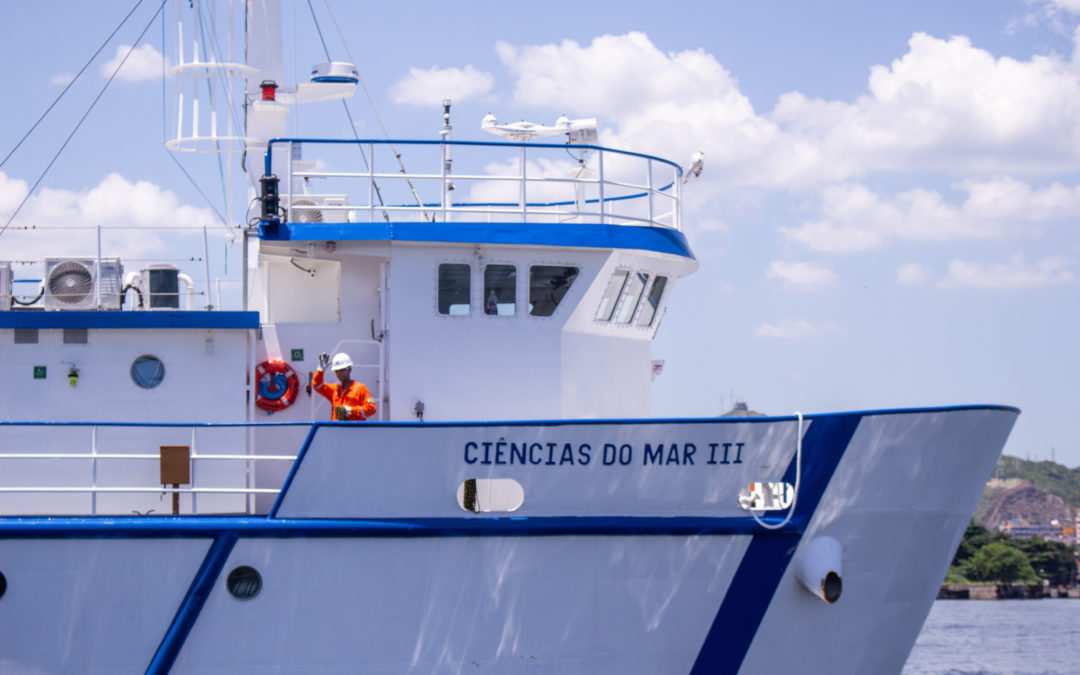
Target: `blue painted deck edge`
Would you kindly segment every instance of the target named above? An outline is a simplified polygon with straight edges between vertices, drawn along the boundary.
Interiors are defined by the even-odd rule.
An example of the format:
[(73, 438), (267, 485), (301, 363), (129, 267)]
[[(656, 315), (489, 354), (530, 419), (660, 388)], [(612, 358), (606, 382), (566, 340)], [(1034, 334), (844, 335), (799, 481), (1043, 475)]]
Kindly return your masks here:
[(271, 241), (380, 241), (524, 245), (646, 250), (695, 259), (683, 233), (671, 228), (632, 225), (533, 223), (508, 222), (498, 223), (463, 222), (441, 223), (410, 222), (404, 223), (314, 223), (285, 222), (277, 224), (260, 224), (260, 238)]
[(76, 328), (101, 329), (259, 329), (259, 313), (254, 311), (163, 311), (159, 310), (131, 311), (105, 310), (64, 310), (52, 311), (30, 310), (0, 311), (0, 329), (63, 329)]

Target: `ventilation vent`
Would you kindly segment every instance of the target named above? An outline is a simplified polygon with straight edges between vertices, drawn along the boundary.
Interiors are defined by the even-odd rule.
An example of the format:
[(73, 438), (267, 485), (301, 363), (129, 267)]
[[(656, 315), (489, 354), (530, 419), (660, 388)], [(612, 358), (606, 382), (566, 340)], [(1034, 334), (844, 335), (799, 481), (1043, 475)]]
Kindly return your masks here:
[(103, 259), (100, 264), (100, 281), (96, 277), (97, 263), (94, 259), (46, 259), (45, 291), (44, 304), (46, 309), (119, 309), (122, 267), (118, 259)]

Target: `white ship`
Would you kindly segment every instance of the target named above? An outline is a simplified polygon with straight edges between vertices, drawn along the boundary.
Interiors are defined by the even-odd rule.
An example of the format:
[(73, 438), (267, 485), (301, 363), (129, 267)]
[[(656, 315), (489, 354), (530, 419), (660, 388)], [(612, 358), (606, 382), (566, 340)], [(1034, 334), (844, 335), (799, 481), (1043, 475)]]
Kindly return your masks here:
[[(19, 264), (0, 262), (0, 365), (7, 384), (0, 394), (0, 667), (3, 673), (163, 672), (566, 673), (895, 673), (901, 670), (1018, 411), (1001, 405), (757, 417), (651, 420), (652, 341), (678, 280), (698, 268), (682, 228), (683, 169), (664, 159), (597, 146), (593, 121), (561, 119), (552, 125), (482, 123), (509, 138), (493, 143), (438, 139), (415, 141), (287, 138), (286, 121), (292, 106), (353, 95), (356, 68), (336, 62), (314, 67), (310, 81), (286, 84), (279, 56), (281, 8), (273, 0), (217, 8), (246, 12), (248, 61), (199, 57), (199, 3), (179, 3), (177, 73), (192, 86), (180, 101), (175, 149), (242, 149), (253, 199), (244, 237), (241, 306), (229, 309), (214, 284), (168, 262), (131, 264), (103, 247), (42, 260), (41, 294), (20, 291)], [(366, 422), (331, 422), (330, 404), (310, 388), (320, 352), (347, 353), (378, 409)], [(233, 90), (245, 113), (243, 130), (228, 125), (204, 93)]]

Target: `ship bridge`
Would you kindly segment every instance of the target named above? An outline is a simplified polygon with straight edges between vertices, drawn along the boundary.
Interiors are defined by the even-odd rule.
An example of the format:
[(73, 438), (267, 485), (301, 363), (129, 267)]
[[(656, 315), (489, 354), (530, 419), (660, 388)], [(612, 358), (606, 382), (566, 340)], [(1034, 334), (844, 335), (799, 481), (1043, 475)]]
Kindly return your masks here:
[[(247, 269), (249, 308), (260, 311), (263, 328), (255, 361), (303, 359), (293, 364), (310, 374), (318, 352), (347, 351), (355, 362), (353, 377), (364, 382), (380, 404), (380, 420), (546, 419), (649, 416), (654, 366), (650, 347), (676, 280), (698, 267), (681, 229), (681, 167), (664, 159), (592, 145), (499, 142), (276, 139), (269, 141), (260, 189), (261, 214)], [(329, 417), (328, 404), (315, 395), (308, 404), (280, 413), (282, 419)]]

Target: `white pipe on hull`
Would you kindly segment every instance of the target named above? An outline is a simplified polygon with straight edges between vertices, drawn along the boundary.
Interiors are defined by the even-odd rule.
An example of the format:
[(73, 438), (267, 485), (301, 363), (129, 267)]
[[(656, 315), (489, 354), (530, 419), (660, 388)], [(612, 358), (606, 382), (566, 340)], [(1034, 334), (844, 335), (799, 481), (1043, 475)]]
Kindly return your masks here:
[(828, 536), (821, 536), (807, 543), (800, 552), (796, 564), (796, 577), (809, 592), (822, 599), (829, 604), (833, 604), (839, 599), (842, 589), (841, 569), (842, 547), (836, 539)]

